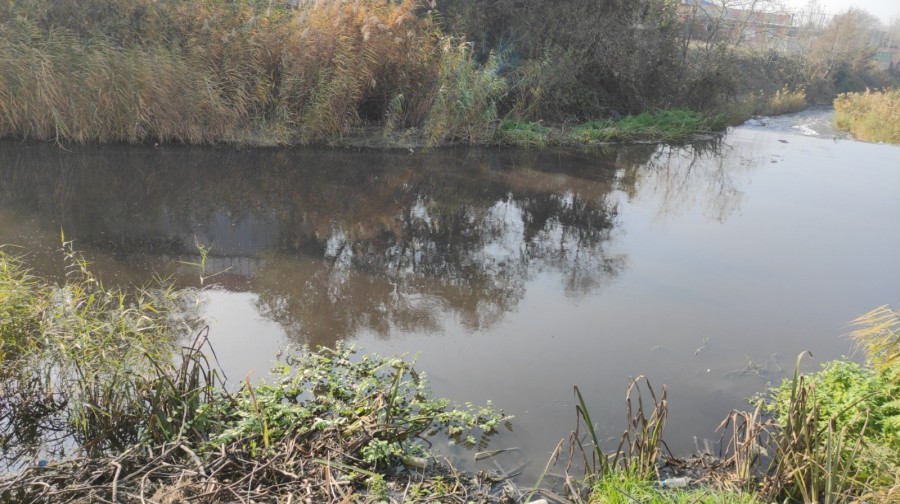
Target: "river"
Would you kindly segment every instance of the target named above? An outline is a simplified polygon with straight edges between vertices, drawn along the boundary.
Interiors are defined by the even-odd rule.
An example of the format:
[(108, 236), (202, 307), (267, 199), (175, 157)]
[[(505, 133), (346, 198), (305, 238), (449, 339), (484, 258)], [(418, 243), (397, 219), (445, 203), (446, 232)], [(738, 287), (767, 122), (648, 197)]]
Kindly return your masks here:
[[(513, 428), (494, 437), (493, 448), (519, 447), (518, 457), (532, 461), (528, 475), (540, 470), (553, 447), (575, 427), (573, 384), (583, 390), (601, 435), (612, 440), (625, 428), (624, 394), (629, 378), (642, 375), (669, 391), (668, 445), (680, 455), (717, 436), (714, 429), (731, 408), (745, 407), (747, 398), (787, 375), (800, 351), (811, 350), (810, 368), (852, 352), (846, 322), (876, 306), (900, 301), (900, 147), (850, 141), (828, 129), (831, 111), (819, 109), (791, 116), (758, 120), (732, 130), (720, 140), (684, 146), (642, 145), (543, 150), (447, 149), (425, 152), (112, 146), (94, 147), (0, 142), (0, 243), (20, 245), (37, 273), (60, 279), (59, 235), (61, 227), (107, 283), (140, 286), (156, 274), (171, 275), (180, 288), (205, 287), (198, 313), (208, 322), (219, 359), (232, 382), (264, 374), (285, 344), (331, 345), (343, 338), (370, 352), (415, 355), (437, 394), (459, 401), (492, 401), (514, 416)], [(452, 455), (472, 466), (470, 452), (445, 446)], [(204, 272), (192, 264), (201, 261), (197, 243), (207, 251)]]

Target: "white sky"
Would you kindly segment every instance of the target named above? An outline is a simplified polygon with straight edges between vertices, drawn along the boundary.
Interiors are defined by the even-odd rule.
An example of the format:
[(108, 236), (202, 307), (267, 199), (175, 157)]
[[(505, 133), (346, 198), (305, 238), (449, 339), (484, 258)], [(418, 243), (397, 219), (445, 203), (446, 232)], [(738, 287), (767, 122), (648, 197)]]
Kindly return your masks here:
[[(900, 17), (900, 0), (856, 0), (852, 1), (844, 0), (818, 0), (819, 4), (827, 11), (831, 13), (840, 13), (852, 7), (861, 8), (877, 16), (885, 25), (894, 19)], [(809, 4), (809, 0), (783, 0), (788, 8), (794, 10), (802, 10)]]

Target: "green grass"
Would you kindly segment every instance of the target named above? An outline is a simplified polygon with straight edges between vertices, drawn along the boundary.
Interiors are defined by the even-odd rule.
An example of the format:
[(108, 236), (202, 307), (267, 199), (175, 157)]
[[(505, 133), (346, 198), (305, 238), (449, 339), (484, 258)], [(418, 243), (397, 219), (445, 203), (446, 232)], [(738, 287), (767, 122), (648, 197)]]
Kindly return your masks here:
[(512, 119), (505, 119), (500, 124), (496, 132), (497, 142), (503, 145), (507, 145), (521, 147), (543, 147), (547, 145), (549, 140), (550, 128), (543, 126), (540, 122), (536, 122)]
[(867, 90), (862, 93), (849, 93), (840, 95), (834, 101), (835, 114), (834, 121), (835, 127), (841, 130), (848, 131), (856, 138), (864, 141), (900, 144), (900, 88), (885, 90), (880, 92)]
[(592, 121), (576, 126), (568, 135), (569, 139), (576, 143), (629, 142), (646, 140), (651, 141), (674, 142), (688, 140), (697, 135), (721, 130), (725, 126), (723, 118), (685, 109), (678, 108), (654, 112), (647, 112), (634, 116), (628, 116), (618, 119)]
[(750, 493), (735, 491), (720, 490), (709, 488), (668, 489), (659, 487), (657, 483), (647, 479), (633, 476), (624, 470), (618, 470), (607, 475), (595, 483), (591, 490), (590, 503), (595, 504), (753, 504), (763, 503)]

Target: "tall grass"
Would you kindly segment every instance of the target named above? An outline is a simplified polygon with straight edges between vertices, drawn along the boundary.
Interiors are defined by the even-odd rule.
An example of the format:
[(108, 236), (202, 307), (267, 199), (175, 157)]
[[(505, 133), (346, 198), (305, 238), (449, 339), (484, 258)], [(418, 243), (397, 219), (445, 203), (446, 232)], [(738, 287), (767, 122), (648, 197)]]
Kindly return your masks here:
[(65, 245), (66, 281), (64, 286), (53, 286), (31, 277), (19, 260), (0, 250), (0, 307), (4, 320), (2, 332), (2, 400), (0, 404), (0, 433), (4, 441), (4, 454), (15, 460), (18, 453), (6, 454), (7, 448), (28, 449), (28, 444), (43, 445), (45, 449), (63, 449), (66, 439), (73, 439), (90, 453), (101, 453), (126, 447), (140, 435), (135, 426), (147, 424), (144, 403), (160, 392), (157, 387), (149, 387), (149, 376), (155, 376), (156, 366), (168, 367), (178, 343), (178, 334), (187, 334), (187, 321), (182, 317), (179, 296), (163, 283), (129, 293), (106, 287), (88, 270), (87, 265), (67, 241)]
[(495, 56), (491, 56), (483, 67), (474, 61), (470, 44), (448, 40), (444, 42), (439, 78), (439, 86), (425, 124), (426, 133), (429, 144), (438, 144), (450, 141), (460, 141), (471, 145), (491, 139), (498, 122), (497, 101), (507, 92), (507, 83), (498, 73), (499, 59)]
[[(418, 16), (416, 1), (362, 0), (358, 2), (304, 2), (298, 11), (272, 6), (271, 2), (231, 4), (207, 0), (122, 3), (115, 0), (91, 0), (76, 7), (68, 2), (14, 2), (0, 6), (0, 118), (0, 135), (82, 142), (112, 142), (173, 141), (195, 143), (248, 140), (255, 136), (274, 135), (280, 141), (318, 141), (342, 134), (365, 120), (383, 120), (391, 101), (401, 94), (404, 98), (403, 123), (422, 123), (434, 96), (441, 69), (441, 38), (429, 16)], [(88, 18), (83, 12), (102, 11), (106, 17)]]
[(839, 129), (848, 131), (857, 139), (873, 142), (882, 142), (896, 144), (900, 144), (900, 88), (881, 91), (873, 91), (867, 90), (861, 93), (848, 93), (840, 95), (834, 100), (835, 115), (834, 124)]

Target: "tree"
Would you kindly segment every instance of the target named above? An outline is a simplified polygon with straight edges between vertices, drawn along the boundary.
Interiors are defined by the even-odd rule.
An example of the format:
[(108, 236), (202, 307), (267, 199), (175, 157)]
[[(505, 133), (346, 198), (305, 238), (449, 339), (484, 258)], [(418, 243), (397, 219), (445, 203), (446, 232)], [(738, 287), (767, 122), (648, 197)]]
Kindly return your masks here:
[(851, 8), (845, 12), (837, 15), (829, 22), (813, 43), (810, 49), (809, 60), (814, 68), (814, 73), (821, 77), (832, 77), (841, 72), (864, 70), (877, 49), (872, 43), (872, 36), (879, 26), (879, 21), (875, 16), (864, 10), (856, 8)]

